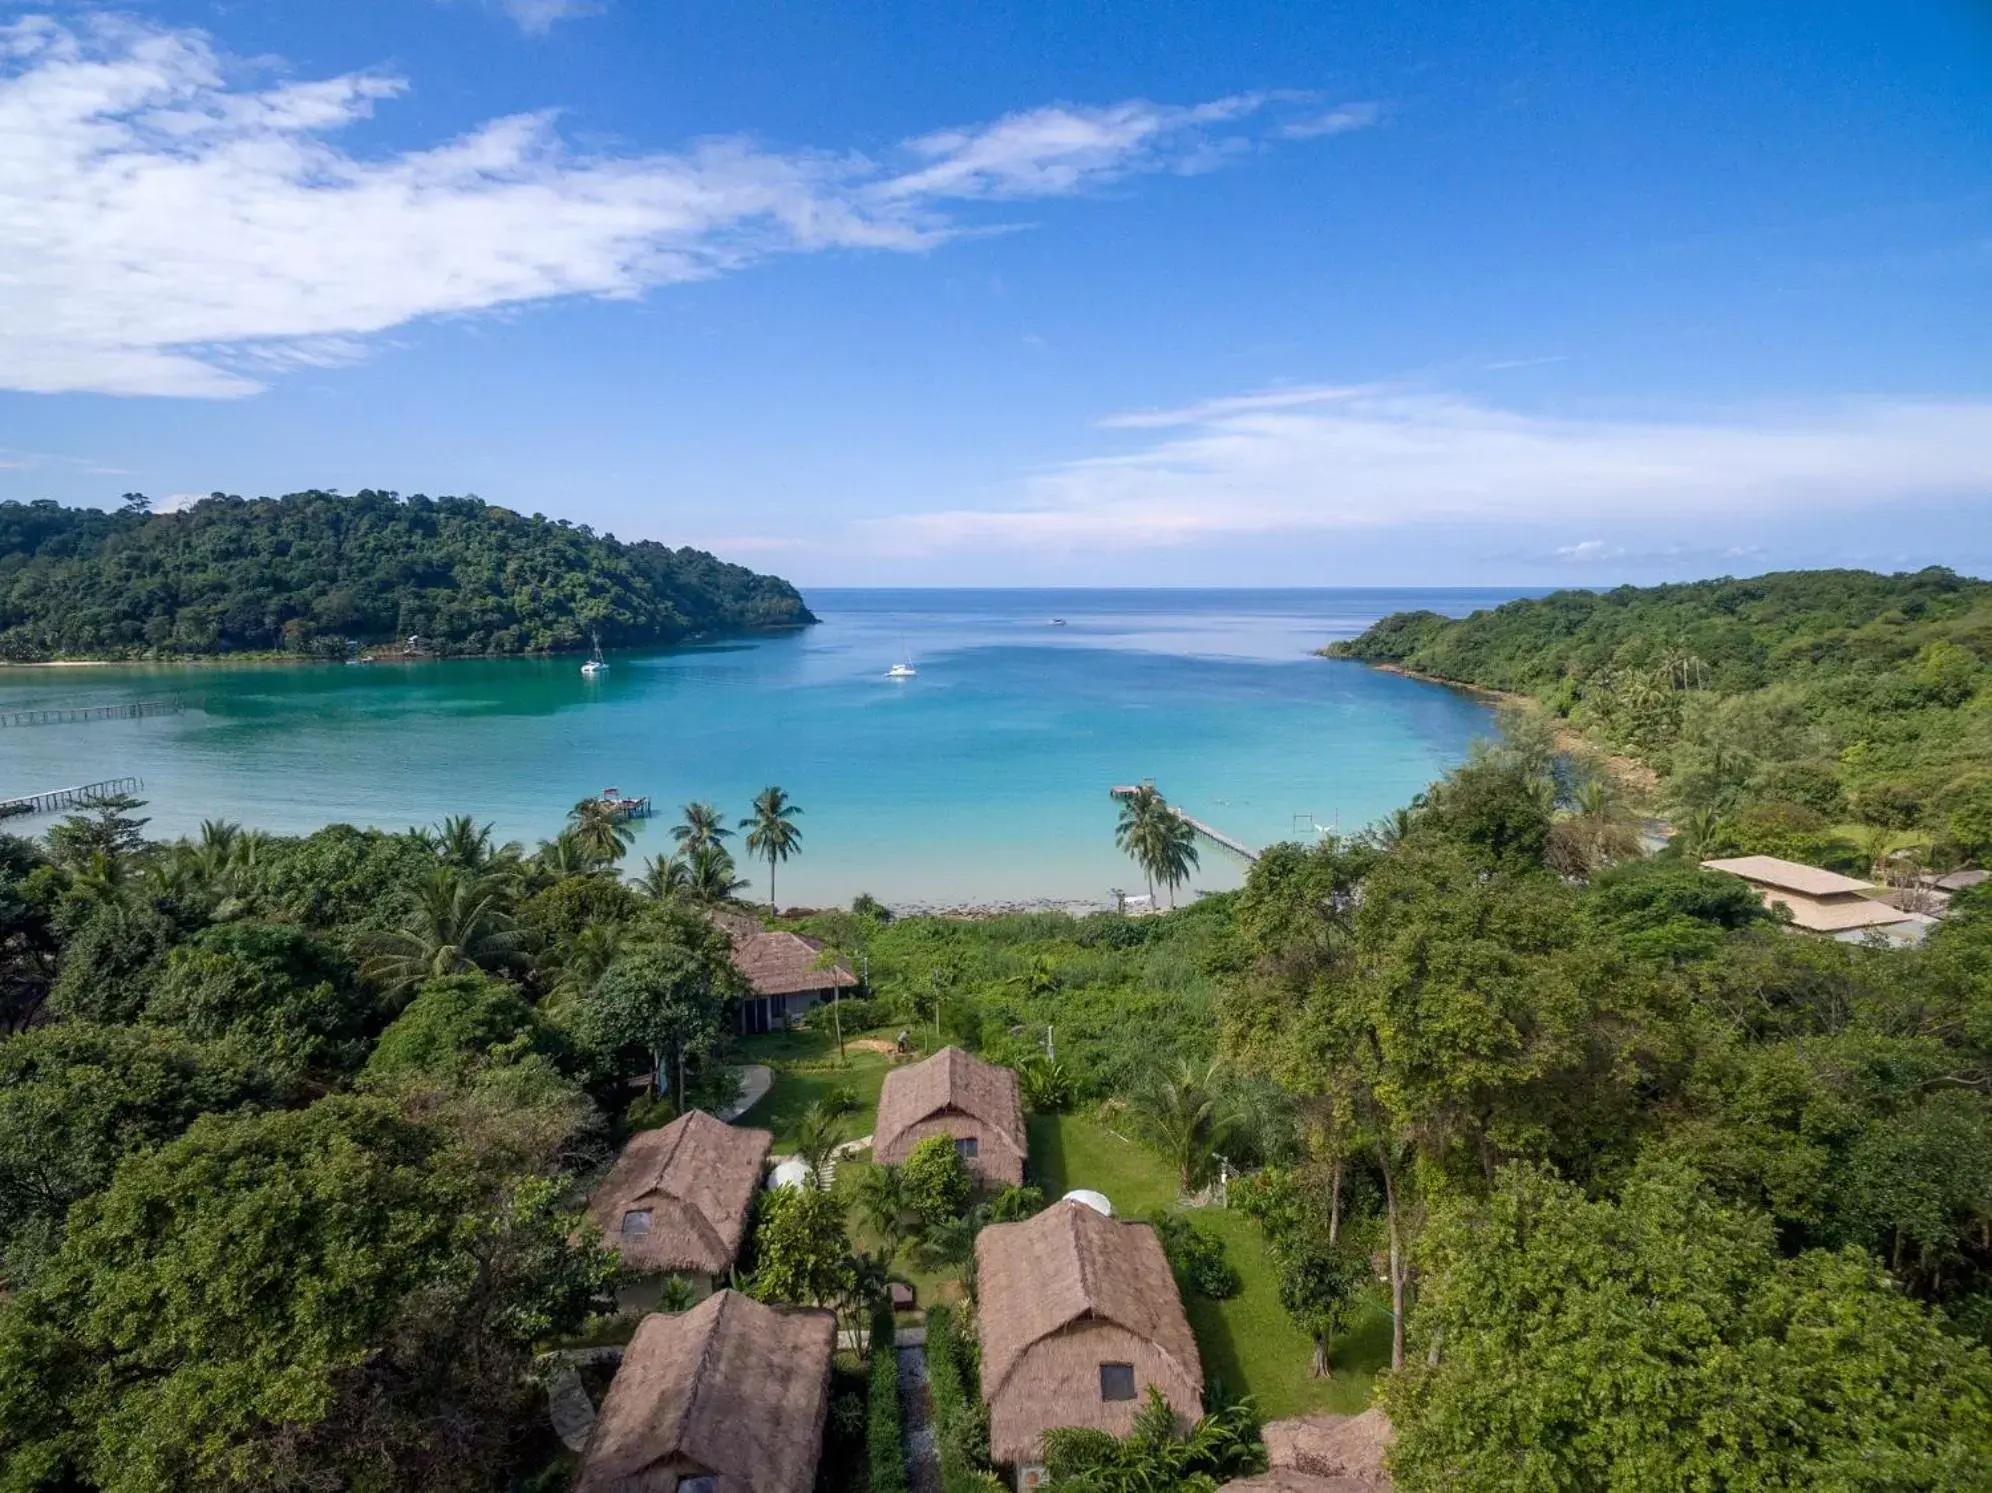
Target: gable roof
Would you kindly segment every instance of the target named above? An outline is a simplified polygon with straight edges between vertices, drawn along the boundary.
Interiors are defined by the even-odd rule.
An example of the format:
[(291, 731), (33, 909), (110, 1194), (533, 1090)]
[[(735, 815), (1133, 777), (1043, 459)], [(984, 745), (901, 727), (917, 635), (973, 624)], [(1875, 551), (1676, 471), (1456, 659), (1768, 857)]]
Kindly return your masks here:
[(1702, 868), (1731, 873), (1749, 881), (1812, 897), (1836, 896), (1865, 893), (1872, 890), (1870, 884), (1830, 871), (1766, 855), (1749, 855), (1732, 858), (1701, 861)]
[(840, 962), (822, 966), (823, 942), (785, 930), (735, 933), (731, 961), (759, 996), (781, 995), (858, 985), (858, 978)]
[[(660, 1129), (634, 1135), (589, 1203), (589, 1214), (632, 1269), (694, 1270), (713, 1275), (727, 1270), (738, 1250), (773, 1135), (765, 1130), (732, 1127), (701, 1111), (690, 1111)], [(644, 1206), (652, 1209), (651, 1229), (643, 1235), (624, 1235), (621, 1228), (624, 1213)]]
[(1028, 1142), (1023, 1118), (1018, 1075), (1013, 1070), (983, 1061), (951, 1045), (917, 1064), (887, 1072), (882, 1088), (874, 1128), (874, 1154), (886, 1151), (911, 1127), (949, 1109), (961, 1112), (983, 1123), (1020, 1158), (1027, 1156)]
[(1161, 1244), (1150, 1224), (1109, 1219), (1083, 1204), (1061, 1201), (1026, 1221), (988, 1226), (977, 1236), (976, 1251), (984, 1395), (992, 1402), (1029, 1348), (1080, 1320), (1105, 1320), (1151, 1343), (1180, 1369), (1191, 1385), (1202, 1386), (1201, 1361)]
[(830, 1312), (778, 1310), (726, 1289), (683, 1314), (646, 1316), (623, 1357), (586, 1446), (573, 1493), (619, 1493), (659, 1462), (681, 1459), (716, 1477), (721, 1493), (808, 1493), (813, 1484), (826, 1414), (835, 1318)]

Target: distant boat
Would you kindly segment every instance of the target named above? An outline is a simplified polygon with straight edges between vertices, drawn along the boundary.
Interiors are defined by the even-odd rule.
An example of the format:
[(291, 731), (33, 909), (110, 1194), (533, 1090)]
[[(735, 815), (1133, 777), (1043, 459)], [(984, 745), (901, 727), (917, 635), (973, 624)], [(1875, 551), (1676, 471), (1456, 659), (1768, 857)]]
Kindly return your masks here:
[(915, 678), (917, 673), (910, 661), (910, 653), (905, 650), (902, 638), (902, 661), (889, 668), (885, 675), (888, 679), (901, 680)]
[(590, 659), (581, 666), (580, 672), (586, 677), (594, 677), (607, 672), (609, 666), (603, 657), (598, 634), (593, 634), (593, 653)]
[(1067, 625), (1066, 619), (1059, 617), (1054, 617), (1049, 620), (1049, 626), (1062, 627)]

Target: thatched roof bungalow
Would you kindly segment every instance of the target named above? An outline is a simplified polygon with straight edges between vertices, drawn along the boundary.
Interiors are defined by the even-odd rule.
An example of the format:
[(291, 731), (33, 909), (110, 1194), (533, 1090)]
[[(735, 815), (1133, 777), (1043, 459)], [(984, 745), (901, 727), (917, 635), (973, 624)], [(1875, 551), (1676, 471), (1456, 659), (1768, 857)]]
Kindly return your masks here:
[(983, 1185), (1020, 1185), (1028, 1147), (1017, 1073), (983, 1061), (951, 1046), (919, 1063), (887, 1073), (882, 1090), (874, 1130), (874, 1158), (881, 1163), (901, 1164), (920, 1141), (936, 1134), (951, 1136), (969, 1169)]
[(829, 1377), (836, 1325), (830, 1311), (776, 1309), (729, 1290), (717, 1293), (684, 1314), (647, 1316), (626, 1351), (587, 1442), (572, 1493), (811, 1493), (827, 1414)]
[(1200, 1415), (1203, 1381), (1198, 1351), (1160, 1243), (1149, 1224), (1113, 1220), (1081, 1204), (1062, 1201), (1029, 1220), (985, 1228), (976, 1242), (983, 1394), (990, 1408), (992, 1458), (1019, 1464), (1038, 1459), (1044, 1432), (1078, 1425), (1125, 1436), (1153, 1384), (1186, 1424)]
[(1355, 1416), (1321, 1414), (1268, 1422), (1261, 1429), (1268, 1453), (1269, 1470), (1263, 1474), (1226, 1483), (1223, 1488), (1241, 1493), (1382, 1493), (1394, 1486), (1384, 1460), (1393, 1435), (1389, 1420), (1381, 1409), (1372, 1409)]
[(858, 986), (858, 977), (839, 960), (825, 955), (826, 946), (819, 940), (783, 930), (749, 931), (727, 926), (733, 939), (732, 962), (754, 992), (739, 1003), (739, 1029), (744, 1035), (783, 1029), (813, 1006), (831, 1000), (838, 990)]
[(732, 1127), (696, 1109), (660, 1128), (633, 1136), (607, 1178), (590, 1198), (589, 1213), (630, 1270), (641, 1272), (689, 1272), (719, 1277), (729, 1269), (739, 1248), (772, 1139), (770, 1131)]

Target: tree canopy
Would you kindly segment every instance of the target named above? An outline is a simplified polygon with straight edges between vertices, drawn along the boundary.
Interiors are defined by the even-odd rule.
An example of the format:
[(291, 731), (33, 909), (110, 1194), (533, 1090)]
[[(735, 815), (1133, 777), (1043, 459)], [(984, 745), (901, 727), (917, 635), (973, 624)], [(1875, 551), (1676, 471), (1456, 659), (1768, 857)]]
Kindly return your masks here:
[(316, 490), (254, 500), (217, 493), (177, 513), (66, 508), (52, 502), (0, 503), (0, 658), (181, 656), (256, 651), (343, 657), (349, 647), (421, 640), (423, 648), (441, 654), (513, 654), (585, 647), (596, 633), (605, 646), (648, 646), (700, 635), (814, 621), (793, 587), (698, 551), (646, 541), (626, 543), (567, 522), (527, 516), (468, 497), (433, 498), (367, 490), (348, 496)]

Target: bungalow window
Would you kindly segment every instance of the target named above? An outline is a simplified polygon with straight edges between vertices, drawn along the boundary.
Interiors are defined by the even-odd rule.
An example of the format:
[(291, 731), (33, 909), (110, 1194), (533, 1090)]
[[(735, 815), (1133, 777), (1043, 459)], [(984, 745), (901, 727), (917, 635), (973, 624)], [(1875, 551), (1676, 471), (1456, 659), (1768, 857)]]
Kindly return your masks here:
[(1102, 1401), (1130, 1401), (1136, 1398), (1134, 1366), (1127, 1363), (1102, 1363), (1099, 1370)]
[(979, 1154), (979, 1138), (971, 1136), (956, 1138), (955, 1145), (958, 1156), (965, 1160), (972, 1160), (977, 1158)]
[(625, 1211), (621, 1223), (621, 1232), (624, 1236), (639, 1235), (647, 1235), (650, 1231), (653, 1210), (647, 1209)]
[(715, 1477), (702, 1475), (679, 1479), (677, 1493), (717, 1493), (717, 1483)]

